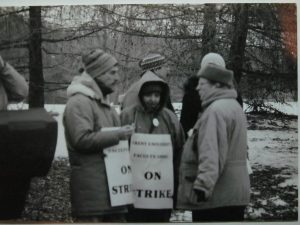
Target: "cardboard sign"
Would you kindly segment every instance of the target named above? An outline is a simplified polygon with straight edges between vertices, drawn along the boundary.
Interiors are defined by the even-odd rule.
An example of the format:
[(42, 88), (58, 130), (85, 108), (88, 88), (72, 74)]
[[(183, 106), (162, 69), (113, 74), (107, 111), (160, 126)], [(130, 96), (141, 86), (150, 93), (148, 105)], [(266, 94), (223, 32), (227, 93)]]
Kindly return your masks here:
[(130, 158), (128, 146), (128, 141), (120, 141), (118, 145), (112, 146), (103, 150), (106, 155), (105, 158), (105, 163), (108, 182), (110, 196), (111, 206), (118, 206), (125, 205), (133, 203), (132, 180), (132, 175), (130, 163)]
[(173, 170), (173, 156), (172, 145), (170, 135), (166, 134), (165, 135), (145, 134), (136, 133), (131, 136), (130, 154), (132, 169), (134, 200), (134, 207), (137, 208), (153, 209), (164, 208), (172, 208), (173, 206), (174, 179)]

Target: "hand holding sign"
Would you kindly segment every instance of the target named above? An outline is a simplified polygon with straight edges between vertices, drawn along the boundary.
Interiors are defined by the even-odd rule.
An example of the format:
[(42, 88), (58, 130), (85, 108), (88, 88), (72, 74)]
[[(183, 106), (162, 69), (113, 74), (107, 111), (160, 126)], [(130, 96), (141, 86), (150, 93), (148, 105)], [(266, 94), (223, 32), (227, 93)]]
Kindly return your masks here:
[(135, 129), (135, 128), (134, 124), (130, 125), (127, 125), (120, 127), (119, 132), (119, 139), (122, 140), (128, 140), (131, 136), (133, 133)]
[[(111, 206), (117, 206), (131, 204), (133, 203), (132, 182), (132, 178), (130, 158), (129, 151), (128, 140), (122, 140), (117, 145), (109, 147), (103, 150), (106, 155), (105, 162), (106, 170), (109, 188)], [(120, 130), (125, 131), (124, 133), (128, 134), (132, 134), (132, 126), (127, 126), (123, 127), (115, 127), (103, 128), (103, 131)]]

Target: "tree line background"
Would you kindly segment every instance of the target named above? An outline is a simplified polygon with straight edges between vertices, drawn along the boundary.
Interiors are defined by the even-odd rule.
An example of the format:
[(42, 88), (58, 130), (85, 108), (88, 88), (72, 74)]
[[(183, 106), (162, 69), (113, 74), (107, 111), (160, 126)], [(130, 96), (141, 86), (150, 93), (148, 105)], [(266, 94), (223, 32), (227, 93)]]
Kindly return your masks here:
[(187, 78), (196, 74), (200, 66), (201, 59), (207, 52), (216, 52), (221, 54), (225, 59), (228, 68), (233, 70), (240, 91), (245, 102), (249, 103), (255, 111), (267, 101), (285, 102), (297, 100), (297, 43), (296, 4), (290, 3), (281, 4), (277, 3), (266, 3), (262, 4), (200, 4), (196, 5), (184, 4), (142, 4), (86, 5), (54, 6), (4, 7), (0, 8), (0, 54), (25, 76), (29, 83), (30, 90), (28, 99), (29, 107), (42, 107), (46, 103), (66, 103), (66, 88), (81, 66), (81, 54), (93, 48), (101, 48), (115, 56), (119, 60), (121, 80), (118, 91), (111, 97), (116, 103), (118, 95), (124, 93), (133, 82), (139, 79), (141, 71), (137, 62), (148, 53), (157, 52), (167, 57), (170, 70), (169, 83), (173, 102), (181, 102), (183, 91), (183, 85)]

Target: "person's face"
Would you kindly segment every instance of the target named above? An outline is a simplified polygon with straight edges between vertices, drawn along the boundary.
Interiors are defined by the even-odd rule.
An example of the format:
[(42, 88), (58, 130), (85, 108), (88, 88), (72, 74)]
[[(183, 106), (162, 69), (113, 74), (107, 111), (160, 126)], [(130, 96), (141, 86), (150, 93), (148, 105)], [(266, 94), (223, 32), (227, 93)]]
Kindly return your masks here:
[(143, 102), (146, 108), (146, 111), (151, 112), (153, 112), (159, 108), (159, 104), (160, 102), (161, 96), (159, 92), (150, 92), (152, 93), (143, 94), (142, 97)]
[(201, 99), (205, 99), (205, 95), (214, 87), (214, 85), (210, 83), (207, 79), (200, 77), (202, 78), (199, 78), (198, 84), (196, 88), (196, 89), (198, 92)]
[(114, 66), (103, 74), (94, 78), (96, 82), (100, 88), (104, 95), (110, 94), (116, 90), (118, 82), (120, 81), (120, 79), (118, 71), (119, 71), (118, 66)]

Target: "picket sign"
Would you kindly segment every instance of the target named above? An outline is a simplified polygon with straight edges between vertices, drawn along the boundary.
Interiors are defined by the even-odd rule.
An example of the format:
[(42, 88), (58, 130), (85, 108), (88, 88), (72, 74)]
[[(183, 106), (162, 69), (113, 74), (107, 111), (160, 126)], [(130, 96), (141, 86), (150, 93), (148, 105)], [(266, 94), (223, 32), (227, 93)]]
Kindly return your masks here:
[(148, 209), (169, 208), (173, 208), (173, 200), (172, 198), (174, 190), (173, 161), (173, 155), (171, 139), (169, 134), (146, 134), (136, 133), (131, 136), (130, 152), (130, 156), (132, 168), (133, 187), (134, 197), (134, 207)]
[[(125, 141), (120, 141), (118, 145), (115, 145), (104, 149), (104, 154), (106, 155), (104, 159), (105, 163), (108, 182), (111, 206), (118, 206), (125, 205), (133, 203), (132, 180), (132, 174), (131, 170), (129, 150), (128, 141), (124, 140)], [(105, 128), (101, 131), (107, 131), (117, 129), (119, 128), (115, 127), (113, 128)]]

